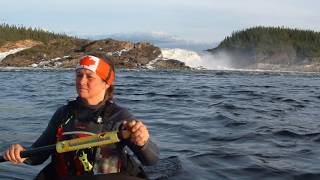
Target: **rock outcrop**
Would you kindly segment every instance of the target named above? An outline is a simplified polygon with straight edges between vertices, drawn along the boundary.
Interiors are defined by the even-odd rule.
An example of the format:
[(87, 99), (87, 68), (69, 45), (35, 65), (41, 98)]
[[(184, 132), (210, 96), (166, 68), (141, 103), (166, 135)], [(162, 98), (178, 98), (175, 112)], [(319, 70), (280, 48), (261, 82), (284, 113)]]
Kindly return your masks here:
[[(153, 68), (160, 69), (188, 69), (182, 62), (174, 60), (161, 60), (161, 49), (149, 43), (145, 42), (135, 43), (123, 41), (119, 41), (111, 39), (107, 39), (95, 41), (80, 39), (58, 39), (56, 40), (52, 40), (45, 44), (41, 43), (25, 44), (24, 47), (29, 48), (13, 54), (8, 55), (0, 62), (0, 66), (27, 67), (36, 67), (41, 68), (45, 67), (64, 68), (74, 68), (80, 57), (86, 54), (90, 54), (103, 56), (111, 60), (117, 68), (145, 68), (152, 61), (156, 60)], [(3, 47), (4, 51), (9, 49)]]
[(162, 69), (177, 70), (189, 70), (192, 69), (184, 64), (186, 63), (177, 60), (171, 59), (166, 59), (168, 60), (162, 59), (160, 59), (158, 60), (152, 64), (154, 68), (158, 69)]

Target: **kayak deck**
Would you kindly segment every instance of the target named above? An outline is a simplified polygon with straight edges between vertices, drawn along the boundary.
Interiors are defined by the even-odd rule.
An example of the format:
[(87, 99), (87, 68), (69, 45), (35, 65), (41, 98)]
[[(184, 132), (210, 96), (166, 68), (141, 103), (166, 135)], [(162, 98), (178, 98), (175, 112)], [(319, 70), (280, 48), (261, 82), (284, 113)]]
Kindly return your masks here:
[[(182, 168), (181, 163), (178, 157), (176, 156), (171, 156), (159, 160), (157, 164), (150, 166), (143, 166), (143, 169), (145, 173), (146, 177), (146, 179), (151, 180), (156, 180), (165, 179), (169, 177), (173, 176), (178, 173), (178, 171)], [(107, 180), (105, 179), (112, 180), (144, 180), (145, 178), (134, 177), (130, 176), (120, 173), (114, 173), (112, 174), (108, 174), (90, 175), (86, 175), (78, 176), (70, 178), (66, 178), (69, 180), (89, 180), (87, 179), (94, 180)], [(66, 180), (64, 179), (58, 179), (61, 180)]]

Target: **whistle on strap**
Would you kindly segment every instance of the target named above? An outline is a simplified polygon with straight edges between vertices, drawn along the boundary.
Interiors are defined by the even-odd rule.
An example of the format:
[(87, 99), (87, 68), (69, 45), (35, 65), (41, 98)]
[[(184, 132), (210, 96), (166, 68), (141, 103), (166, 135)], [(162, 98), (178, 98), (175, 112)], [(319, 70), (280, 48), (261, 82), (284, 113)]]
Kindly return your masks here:
[(92, 165), (88, 160), (87, 158), (87, 154), (82, 151), (82, 152), (79, 156), (79, 160), (80, 160), (83, 166), (85, 171), (87, 172), (92, 170), (93, 166)]

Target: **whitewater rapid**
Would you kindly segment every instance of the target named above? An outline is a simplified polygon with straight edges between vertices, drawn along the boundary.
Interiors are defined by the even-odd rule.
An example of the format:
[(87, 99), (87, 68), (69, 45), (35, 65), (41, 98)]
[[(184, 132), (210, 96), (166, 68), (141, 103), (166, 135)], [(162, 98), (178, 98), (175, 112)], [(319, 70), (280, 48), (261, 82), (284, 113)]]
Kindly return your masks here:
[(184, 64), (192, 68), (198, 69), (219, 70), (231, 70), (230, 59), (226, 56), (228, 55), (219, 54), (219, 57), (211, 55), (211, 54), (205, 51), (199, 52), (177, 48), (170, 49), (168, 48), (162, 48), (161, 50), (163, 59), (174, 59), (186, 63)]
[[(159, 58), (158, 58), (149, 63), (151, 65), (156, 61), (159, 59), (165, 59), (163, 60), (174, 59), (185, 63), (186, 66), (197, 69), (219, 70), (232, 70), (230, 63), (230, 61), (227, 55), (221, 55), (220, 53), (219, 57), (211, 55), (211, 54), (205, 51), (199, 52), (184, 49), (176, 48), (162, 48), (161, 51), (162, 53)], [(11, 54), (13, 54), (28, 48), (19, 48), (4, 52), (0, 52), (0, 61), (1, 61), (7, 56)], [(152, 66), (150, 66), (150, 69), (152, 69)]]

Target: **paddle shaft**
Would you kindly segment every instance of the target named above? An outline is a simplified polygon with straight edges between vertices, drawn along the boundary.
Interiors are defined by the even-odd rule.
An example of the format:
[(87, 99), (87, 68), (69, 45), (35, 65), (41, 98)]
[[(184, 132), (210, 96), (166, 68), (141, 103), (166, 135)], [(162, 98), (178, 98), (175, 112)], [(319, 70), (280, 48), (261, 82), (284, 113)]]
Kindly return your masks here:
[[(31, 149), (21, 152), (20, 155), (23, 158), (29, 157), (39, 154), (47, 152), (45, 153), (51, 153), (56, 151), (56, 144), (52, 144), (54, 145), (45, 146)], [(0, 156), (0, 162), (4, 162), (6, 161), (3, 156)]]
[[(50, 154), (54, 152), (62, 153), (76, 150), (105, 145), (119, 142), (121, 138), (122, 139), (126, 139), (130, 137), (130, 132), (128, 131), (123, 131), (120, 133), (117, 131), (112, 131), (110, 132), (106, 132), (95, 135), (79, 138), (68, 140), (63, 141), (59, 142), (56, 144), (46, 146), (35, 148), (21, 152), (20, 156), (23, 158), (32, 156), (43, 153), (45, 152)], [(0, 162), (2, 162), (7, 161), (2, 157), (4, 156), (0, 156)]]

